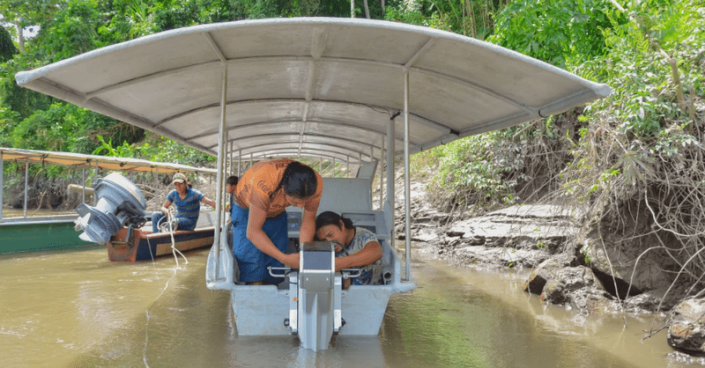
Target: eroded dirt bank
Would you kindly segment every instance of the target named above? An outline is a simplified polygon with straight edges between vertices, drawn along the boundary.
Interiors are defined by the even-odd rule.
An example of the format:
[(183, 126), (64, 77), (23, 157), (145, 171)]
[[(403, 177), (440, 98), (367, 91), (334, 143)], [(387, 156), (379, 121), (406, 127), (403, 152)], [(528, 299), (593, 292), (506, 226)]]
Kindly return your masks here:
[[(665, 317), (665, 323), (645, 333), (645, 337), (661, 339), (674, 348), (673, 359), (705, 364), (705, 325), (705, 298), (685, 297), (698, 291), (679, 284), (669, 259), (663, 259), (642, 249), (611, 247), (604, 242), (617, 242), (617, 234), (597, 234), (585, 230), (577, 224), (578, 214), (573, 211), (559, 206), (540, 204), (509, 207), (474, 217), (462, 213), (448, 214), (430, 207), (421, 183), (412, 183), (411, 194), (411, 239), (422, 251), (434, 254), (454, 265), (502, 272), (511, 268), (528, 268), (533, 269), (521, 288), (526, 292), (536, 294), (545, 303), (562, 305), (578, 314), (607, 313)], [(405, 239), (403, 186), (399, 186), (395, 206), (395, 226), (398, 240)]]

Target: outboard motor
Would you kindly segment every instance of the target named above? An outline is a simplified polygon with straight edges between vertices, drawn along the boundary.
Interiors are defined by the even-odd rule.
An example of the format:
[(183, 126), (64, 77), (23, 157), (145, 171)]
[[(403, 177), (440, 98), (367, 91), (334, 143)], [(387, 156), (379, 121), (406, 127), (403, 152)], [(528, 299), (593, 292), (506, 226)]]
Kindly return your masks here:
[(108, 242), (113, 234), (117, 233), (124, 225), (129, 224), (127, 239), (131, 238), (134, 229), (144, 224), (151, 214), (145, 212), (146, 206), (146, 201), (140, 189), (128, 179), (118, 173), (112, 173), (98, 181), (94, 187), (95, 195), (98, 200), (95, 208), (84, 203), (75, 208), (80, 217), (76, 222), (75, 230), (79, 231), (86, 230), (78, 237), (82, 240), (101, 244)]
[(297, 334), (304, 348), (316, 351), (327, 349), (333, 333), (338, 333), (342, 326), (341, 305), (342, 279), (340, 275), (335, 273), (335, 254), (333, 242), (311, 242), (302, 244), (300, 252), (300, 261), (298, 273), (294, 271), (289, 273), (290, 289), (290, 307), (288, 323), (289, 330), (293, 334)]

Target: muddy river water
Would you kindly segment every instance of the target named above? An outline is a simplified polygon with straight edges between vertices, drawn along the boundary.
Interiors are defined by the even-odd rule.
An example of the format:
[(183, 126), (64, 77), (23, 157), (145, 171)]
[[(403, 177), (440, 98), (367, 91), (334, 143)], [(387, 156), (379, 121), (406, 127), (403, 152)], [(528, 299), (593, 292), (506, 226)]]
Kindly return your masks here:
[(412, 293), (392, 296), (379, 336), (368, 338), (336, 336), (327, 351), (316, 353), (300, 348), (296, 337), (266, 338), (238, 338), (228, 292), (207, 290), (204, 279), (207, 250), (187, 253), (188, 265), (180, 258), (178, 269), (173, 256), (136, 264), (109, 262), (104, 248), (89, 247), (73, 251), (0, 255), (0, 367), (410, 367), (577, 367), (594, 368), (617, 367), (687, 367), (666, 358), (670, 350), (665, 342), (665, 331), (641, 343), (642, 330), (649, 328), (653, 318), (628, 318), (626, 329), (620, 316), (593, 316), (584, 318), (560, 307), (544, 307), (538, 299), (520, 291), (527, 272), (491, 273), (455, 267), (430, 259), (415, 259), (411, 270), (420, 287)]

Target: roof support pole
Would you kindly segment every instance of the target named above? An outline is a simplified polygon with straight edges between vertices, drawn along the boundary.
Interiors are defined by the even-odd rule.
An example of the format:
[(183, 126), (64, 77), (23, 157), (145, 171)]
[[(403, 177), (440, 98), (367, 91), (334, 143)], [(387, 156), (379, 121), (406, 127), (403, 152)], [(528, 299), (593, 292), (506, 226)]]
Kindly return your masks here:
[(237, 172), (239, 178), (241, 175), (242, 157), (242, 151), (243, 150), (239, 149), (238, 160), (238, 170)]
[(231, 177), (234, 173), (233, 156), (233, 144), (232, 140), (229, 144), (229, 153), (228, 158), (229, 170), (229, 174)]
[(25, 173), (24, 194), (23, 216), (25, 219), (27, 216), (27, 212), (28, 192), (28, 175), (29, 163), (27, 162), (25, 166)]
[(222, 215), (223, 168), (225, 143), (226, 136), (225, 131), (227, 92), (227, 88), (228, 72), (227, 63), (224, 64), (222, 79), (221, 104), (220, 108), (221, 118), (219, 129), (219, 142), (217, 162), (218, 170), (216, 176), (216, 225), (214, 234), (215, 260), (215, 280), (222, 280), (219, 274), (220, 258), (220, 238)]
[(346, 156), (347, 162), (346, 171), (347, 169), (346, 177), (349, 178), (350, 176), (350, 156)]
[[(158, 167), (155, 167), (154, 177), (155, 191), (155, 197), (160, 197), (159, 183), (159, 179), (158, 177), (159, 173), (158, 171)], [(158, 201), (157, 202), (158, 204)]]
[(319, 157), (319, 171), (318, 169), (319, 174), (320, 174), (322, 170), (322, 166), (323, 158), (321, 157)]
[(383, 174), (384, 158), (384, 140), (382, 137), (381, 142), (380, 162), (379, 169), (379, 211), (383, 210), (383, 192), (384, 178)]
[(411, 279), (410, 274), (410, 209), (410, 174), (409, 151), (409, 140), (410, 136), (409, 131), (409, 70), (407, 69), (404, 74), (404, 158), (404, 175), (405, 197), (405, 276), (405, 280), (408, 281)]
[[(370, 187), (371, 205), (373, 202), (372, 195), (373, 191), (373, 187), (372, 187), (375, 174), (375, 172), (372, 172), (370, 182)], [(375, 161), (374, 154), (374, 150), (373, 146), (370, 146), (370, 160), (372, 163), (374, 159)], [(362, 165), (362, 157), (360, 154), (360, 169), (358, 169), (358, 175)]]
[[(98, 161), (96, 161), (95, 165), (94, 174), (94, 178), (93, 187), (95, 188), (96, 185), (98, 180), (98, 169), (99, 169), (98, 165)], [(96, 206), (97, 204), (97, 194), (96, 196), (94, 191), (93, 202), (93, 206)]]
[(253, 153), (251, 152), (250, 156), (250, 160), (248, 169), (252, 167), (253, 165), (254, 160), (253, 159)]
[[(226, 198), (225, 185), (227, 178), (230, 174), (229, 173), (230, 169), (228, 167), (229, 162), (229, 158), (231, 154), (230, 150), (231, 146), (228, 145), (229, 136), (227, 128), (224, 128), (223, 139), (223, 146), (226, 152), (224, 156), (223, 166), (222, 168), (223, 174), (221, 182), (222, 187), (221, 192), (221, 198), (224, 204)], [(223, 212), (221, 216), (221, 229), (225, 229), (226, 217)], [(220, 208), (224, 209), (224, 205)]]
[(3, 154), (4, 153), (0, 152), (0, 222), (2, 222), (3, 216), (2, 212), (3, 206), (3, 199), (4, 177), (4, 163)]
[[(359, 153), (358, 156), (358, 168), (356, 172), (355, 178), (359, 177), (361, 168), (362, 168), (362, 153)], [(372, 160), (372, 156), (370, 156), (370, 163)], [(371, 185), (370, 187), (370, 197), (371, 195)], [(372, 179), (374, 176), (374, 172), (372, 175)], [(372, 150), (372, 147), (370, 147), (370, 150)]]
[(388, 220), (388, 224), (390, 231), (390, 244), (394, 250), (395, 236), (395, 220), (394, 216), (395, 206), (394, 173), (395, 133), (395, 121), (390, 119), (387, 123), (387, 193), (386, 200), (387, 198)]
[(81, 181), (82, 187), (82, 203), (85, 203), (85, 168), (82, 168), (82, 183)]

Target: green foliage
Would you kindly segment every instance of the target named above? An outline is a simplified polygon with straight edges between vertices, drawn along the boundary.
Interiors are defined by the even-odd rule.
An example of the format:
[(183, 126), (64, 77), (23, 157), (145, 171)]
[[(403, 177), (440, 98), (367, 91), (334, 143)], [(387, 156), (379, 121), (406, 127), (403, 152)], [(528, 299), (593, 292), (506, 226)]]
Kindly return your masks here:
[[(467, 137), (430, 150), (430, 155), (438, 160), (438, 170), (431, 185), (451, 191), (469, 193), (474, 200), (472, 204), (489, 205), (499, 202), (513, 202), (513, 188), (518, 183), (514, 180), (505, 180), (508, 173), (522, 169), (523, 162), (519, 159), (517, 147), (504, 140), (502, 132), (492, 132), (481, 135)], [(463, 203), (467, 205), (472, 203)]]
[(565, 66), (566, 60), (575, 59), (580, 62), (605, 53), (605, 46), (602, 31), (626, 22), (626, 17), (616, 13), (614, 6), (609, 0), (564, 0), (554, 1), (532, 0), (519, 0), (511, 3), (495, 16), (496, 23), (495, 32), (488, 41), (561, 67)]
[(146, 140), (142, 142), (140, 149), (143, 158), (153, 161), (164, 162), (176, 162), (196, 166), (206, 166), (207, 163), (212, 163), (216, 162), (216, 157), (203, 153), (192, 148), (175, 142), (167, 138), (150, 134)]
[[(684, 112), (676, 104), (676, 96), (679, 88), (687, 91), (692, 87), (696, 95), (703, 95), (705, 91), (705, 77), (702, 72), (705, 55), (705, 11), (702, 0), (684, 0), (660, 9), (648, 7), (646, 13), (637, 17), (640, 21), (638, 25), (632, 22), (621, 27), (605, 32), (605, 42), (611, 53), (574, 68), (577, 74), (603, 82), (608, 82), (613, 89), (613, 93), (609, 98), (598, 101), (592, 108), (596, 110), (607, 109), (616, 114), (613, 119), (622, 123), (621, 130), (634, 132), (635, 134), (652, 136), (658, 133), (662, 125), (663, 117), (679, 119)], [(673, 81), (671, 68), (667, 61), (666, 55), (676, 58), (682, 86), (676, 86)]]
[(591, 256), (590, 258), (589, 251), (586, 249), (582, 250), (582, 252), (584, 257), (583, 262), (584, 260), (585, 265), (590, 266), (591, 260)]
[(113, 119), (68, 103), (54, 103), (46, 110), (38, 110), (12, 127), (12, 134), (9, 139), (10, 146), (17, 148), (64, 151), (83, 153), (91, 153), (99, 144), (96, 138), (97, 134), (108, 134), (117, 141), (133, 141), (141, 137), (143, 131), (121, 123), (117, 124)]
[[(14, 77), (17, 72), (37, 66), (36, 61), (31, 60), (32, 56), (26, 53), (15, 54), (13, 58), (4, 63), (0, 63), (0, 104), (16, 113), (18, 118), (22, 119), (27, 117), (37, 110), (48, 108), (53, 98), (47, 96), (18, 86)], [(7, 123), (14, 124), (20, 120), (14, 120)], [(6, 122), (0, 122), (1, 125)]]
[(37, 41), (41, 41), (43, 51), (50, 56), (52, 62), (62, 60), (94, 49), (101, 46), (97, 29), (105, 20), (100, 12), (97, 0), (68, 0), (65, 8), (58, 11), (50, 21), (42, 25)]
[(165, 162), (176, 162), (188, 165), (199, 166), (205, 166), (209, 163), (214, 163), (216, 158), (163, 137), (159, 137), (153, 134), (147, 134), (145, 139), (132, 143), (123, 140), (121, 144), (114, 145), (112, 138), (106, 142), (103, 136), (99, 134), (96, 137), (100, 144), (90, 153), (96, 155), (102, 155), (112, 157), (139, 158), (152, 161)]
[(424, 26), (453, 32), (477, 38), (483, 39), (492, 32), (491, 13), (503, 7), (504, 3), (500, 0), (483, 1), (471, 0), (424, 0), (408, 1), (400, 0), (396, 1), (392, 0), (387, 2), (387, 6), (384, 18), (390, 21), (397, 21), (405, 23)]
[(5, 21), (14, 25), (18, 25), (22, 28), (29, 26), (40, 24), (45, 20), (51, 18), (63, 1), (59, 0), (0, 0), (0, 13), (5, 19)]
[(13, 58), (13, 57), (18, 51), (14, 45), (10, 34), (5, 27), (0, 27), (0, 63), (4, 63)]

